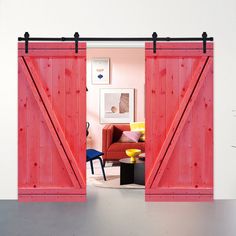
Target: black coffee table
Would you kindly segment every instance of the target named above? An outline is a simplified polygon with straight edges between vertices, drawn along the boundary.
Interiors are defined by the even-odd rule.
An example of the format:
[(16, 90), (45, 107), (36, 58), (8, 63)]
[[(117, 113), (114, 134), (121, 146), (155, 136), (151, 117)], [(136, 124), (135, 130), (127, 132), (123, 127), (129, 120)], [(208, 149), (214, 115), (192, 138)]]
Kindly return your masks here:
[(120, 185), (135, 183), (136, 184), (145, 185), (145, 162), (136, 158), (136, 163), (130, 162), (130, 158), (122, 158), (124, 159), (120, 159)]

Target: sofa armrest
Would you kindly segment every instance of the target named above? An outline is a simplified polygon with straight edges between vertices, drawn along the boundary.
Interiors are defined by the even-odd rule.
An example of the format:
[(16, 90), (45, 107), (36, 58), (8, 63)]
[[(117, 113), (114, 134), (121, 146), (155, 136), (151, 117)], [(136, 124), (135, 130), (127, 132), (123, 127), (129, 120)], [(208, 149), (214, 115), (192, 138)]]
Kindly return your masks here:
[(114, 126), (110, 124), (106, 125), (105, 125), (102, 131), (102, 148), (103, 152), (106, 152), (109, 147), (112, 143), (113, 139), (113, 136)]

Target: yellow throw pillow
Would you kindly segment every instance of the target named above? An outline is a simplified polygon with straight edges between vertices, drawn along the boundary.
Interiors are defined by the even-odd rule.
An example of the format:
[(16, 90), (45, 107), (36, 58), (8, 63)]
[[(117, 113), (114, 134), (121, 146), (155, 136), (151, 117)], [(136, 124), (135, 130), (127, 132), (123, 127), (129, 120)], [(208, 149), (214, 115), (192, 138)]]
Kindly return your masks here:
[(134, 122), (130, 123), (130, 130), (133, 131), (138, 131), (142, 134), (139, 140), (144, 142), (145, 140), (145, 122)]
[(145, 122), (132, 122), (131, 124), (130, 122), (130, 127), (131, 131), (140, 131), (143, 135), (145, 132)]

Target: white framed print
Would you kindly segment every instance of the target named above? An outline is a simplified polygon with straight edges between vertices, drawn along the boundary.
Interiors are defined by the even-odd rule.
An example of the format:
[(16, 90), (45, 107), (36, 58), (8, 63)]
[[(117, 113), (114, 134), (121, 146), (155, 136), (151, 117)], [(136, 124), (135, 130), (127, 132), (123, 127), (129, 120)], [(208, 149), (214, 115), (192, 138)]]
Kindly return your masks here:
[(122, 88), (108, 88), (106, 89), (100, 89), (100, 123), (127, 123), (134, 122), (134, 89)]
[(109, 58), (93, 58), (91, 61), (91, 68), (92, 84), (109, 84), (110, 79), (109, 76)]

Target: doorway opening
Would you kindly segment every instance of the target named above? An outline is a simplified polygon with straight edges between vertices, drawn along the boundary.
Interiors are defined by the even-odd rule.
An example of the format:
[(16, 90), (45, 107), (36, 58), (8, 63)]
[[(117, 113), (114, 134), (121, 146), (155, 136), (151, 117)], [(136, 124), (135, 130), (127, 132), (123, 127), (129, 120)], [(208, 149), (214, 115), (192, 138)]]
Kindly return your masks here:
[[(87, 50), (87, 120), (89, 123), (89, 134), (87, 137), (87, 150), (88, 154), (95, 155), (95, 151), (102, 152), (96, 154), (100, 154), (104, 165), (104, 174), (101, 164), (100, 159), (92, 160), (88, 156), (87, 165), (87, 185), (92, 185), (97, 187), (119, 189), (144, 189), (145, 183), (145, 105), (145, 52), (144, 45), (135, 46), (113, 45), (96, 47), (88, 45)], [(135, 156), (132, 160), (129, 155), (129, 151)]]

